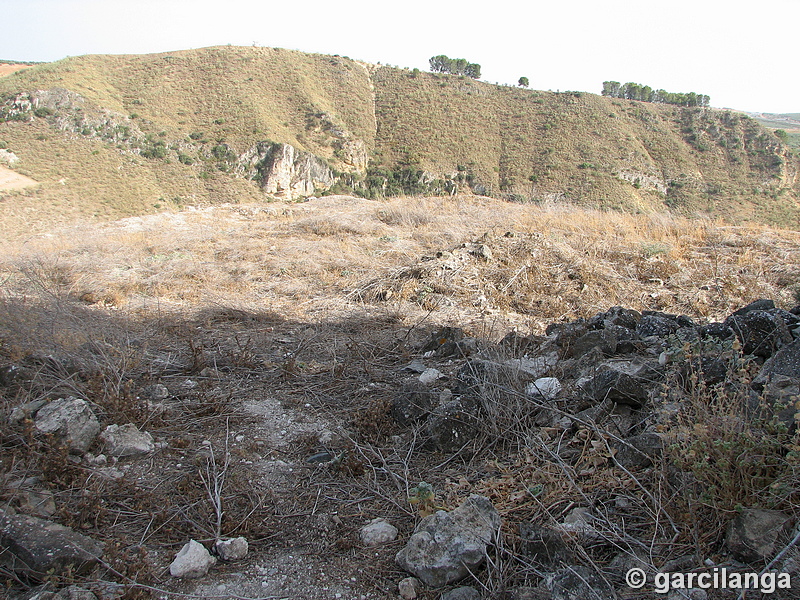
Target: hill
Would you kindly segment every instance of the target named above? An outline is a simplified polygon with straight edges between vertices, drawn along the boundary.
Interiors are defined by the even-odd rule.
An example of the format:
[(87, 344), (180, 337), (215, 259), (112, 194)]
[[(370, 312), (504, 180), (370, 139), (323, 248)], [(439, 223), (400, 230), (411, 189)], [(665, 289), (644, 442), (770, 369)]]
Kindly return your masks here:
[(202, 202), (247, 201), (346, 192), (372, 197), (419, 193), (438, 194), (473, 192), (520, 202), (564, 202), (634, 211), (671, 210), (691, 215), (699, 211), (736, 221), (751, 220), (791, 227), (799, 226), (797, 160), (783, 142), (750, 118), (730, 111), (657, 105), (577, 93), (539, 92), (488, 84), (462, 77), (363, 64), (347, 58), (265, 48), (220, 47), (142, 56), (83, 56), (32, 67), (0, 79), (0, 147), (14, 154), (16, 171), (39, 182), (35, 188), (5, 193), (1, 221), (9, 232), (25, 222), (25, 231), (87, 218), (107, 219)]

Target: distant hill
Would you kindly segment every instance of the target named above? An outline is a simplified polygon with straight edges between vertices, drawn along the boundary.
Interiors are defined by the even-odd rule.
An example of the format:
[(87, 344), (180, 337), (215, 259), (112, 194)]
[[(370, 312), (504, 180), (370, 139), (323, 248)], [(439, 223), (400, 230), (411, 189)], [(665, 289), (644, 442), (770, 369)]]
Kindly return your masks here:
[(339, 192), (367, 195), (479, 193), (519, 202), (564, 202), (637, 211), (670, 209), (690, 214), (698, 211), (736, 221), (753, 220), (793, 227), (800, 226), (798, 160), (781, 140), (750, 117), (734, 112), (660, 105), (608, 98), (586, 93), (551, 93), (489, 84), (462, 77), (366, 64), (346, 58), (267, 48), (216, 47), (207, 49), (138, 56), (83, 56), (35, 66), (0, 79), (0, 146), (16, 157), (15, 170), (41, 183), (37, 187), (9, 193), (0, 205), (0, 220), (47, 224), (83, 218), (112, 218), (202, 202), (232, 202)]

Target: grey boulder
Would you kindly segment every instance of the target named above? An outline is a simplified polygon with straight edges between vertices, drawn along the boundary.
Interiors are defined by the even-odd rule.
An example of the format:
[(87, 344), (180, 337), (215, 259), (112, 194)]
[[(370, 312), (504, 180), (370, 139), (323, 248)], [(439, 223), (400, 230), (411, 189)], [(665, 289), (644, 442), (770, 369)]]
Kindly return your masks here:
[(10, 515), (0, 511), (0, 545), (5, 552), (0, 552), (0, 565), (14, 572), (39, 577), (50, 571), (61, 573), (71, 570), (73, 573), (80, 574), (87, 572), (98, 562), (103, 552), (104, 544), (80, 534), (69, 528), (53, 522), (21, 514)]
[(500, 528), (500, 515), (487, 497), (472, 494), (462, 505), (450, 512), (440, 511), (421, 520), (407, 544), (396, 556), (397, 565), (413, 574), (430, 587), (440, 587), (458, 581), (484, 562), (488, 545), (493, 542)]

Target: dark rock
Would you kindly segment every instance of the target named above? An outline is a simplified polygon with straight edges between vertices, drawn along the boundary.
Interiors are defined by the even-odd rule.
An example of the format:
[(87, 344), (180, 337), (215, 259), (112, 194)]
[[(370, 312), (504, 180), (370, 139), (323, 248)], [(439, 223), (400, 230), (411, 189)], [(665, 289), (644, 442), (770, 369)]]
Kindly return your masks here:
[(781, 512), (774, 510), (752, 509), (742, 509), (729, 526), (726, 544), (729, 550), (737, 560), (748, 563), (760, 561), (768, 561), (783, 548), (788, 541), (793, 522), (793, 518)]
[(613, 333), (617, 340), (615, 354), (625, 354), (636, 353), (639, 349), (640, 336), (635, 332), (635, 328), (628, 328), (616, 325), (610, 325), (605, 328), (606, 331)]
[(627, 469), (636, 468), (645, 468), (651, 466), (654, 460), (657, 460), (662, 454), (664, 445), (661, 437), (656, 433), (647, 432), (645, 433), (631, 437), (622, 442), (614, 440), (611, 444), (612, 448), (616, 450), (614, 458), (618, 463)]
[(40, 399), (17, 406), (12, 410), (8, 418), (9, 425), (15, 426), (18, 425), (27, 419), (33, 418), (38, 410), (48, 403), (47, 399)]
[(548, 527), (527, 522), (522, 522), (519, 527), (519, 531), (521, 542), (520, 551), (543, 566), (550, 567), (570, 560), (573, 554), (567, 544), (564, 536), (560, 531)]
[(0, 385), (5, 386), (9, 386), (20, 383), (32, 381), (36, 375), (34, 370), (16, 365), (7, 365), (0, 368)]
[(732, 339), (735, 335), (733, 329), (724, 323), (714, 323), (710, 323), (701, 327), (699, 331), (701, 339), (714, 338), (718, 340), (725, 340)]
[(547, 336), (552, 338), (559, 347), (563, 349), (569, 348), (573, 343), (576, 340), (587, 333), (588, 329), (586, 321), (582, 319), (566, 323), (552, 323), (547, 327), (545, 332)]
[(511, 331), (498, 344), (514, 356), (520, 356), (533, 351), (548, 339), (540, 336), (524, 336), (515, 331)]
[(426, 422), (426, 431), (432, 444), (440, 451), (448, 453), (457, 452), (477, 435), (477, 419), (473, 411), (460, 400), (453, 400), (433, 409)]
[(676, 320), (653, 314), (645, 314), (638, 323), (635, 330), (638, 335), (642, 338), (653, 336), (662, 337), (666, 337), (676, 332), (681, 326)]
[(444, 357), (453, 355), (457, 353), (458, 349), (457, 343), (464, 338), (464, 333), (462, 329), (454, 327), (445, 327), (433, 332), (429, 341), (422, 349), (423, 353), (433, 351), (438, 356)]
[(572, 341), (570, 345), (566, 347), (566, 356), (573, 357), (579, 357), (584, 355), (596, 348), (605, 356), (610, 356), (616, 353), (617, 347), (617, 337), (613, 331), (608, 329), (597, 330), (589, 331), (580, 337)]
[(521, 586), (508, 589), (508, 600), (552, 600), (552, 596), (548, 590), (542, 587)]
[(390, 413), (394, 420), (402, 426), (408, 426), (421, 421), (427, 417), (438, 401), (438, 392), (428, 388), (416, 379), (403, 385), (402, 389), (392, 400)]
[(551, 591), (551, 600), (617, 600), (617, 595), (611, 586), (595, 571), (584, 566), (568, 566), (548, 576), (545, 581), (545, 585)]
[(774, 301), (769, 299), (761, 299), (754, 301), (732, 313), (730, 317), (737, 316), (742, 316), (753, 311), (764, 311), (776, 308), (775, 307)]
[(585, 389), (592, 398), (598, 401), (608, 400), (638, 408), (642, 406), (648, 398), (648, 392), (643, 381), (628, 374), (609, 368), (604, 368), (587, 384)]
[(754, 391), (753, 405), (758, 406), (758, 412), (763, 420), (769, 421), (774, 417), (786, 425), (790, 435), (797, 428), (797, 421), (795, 416), (798, 412), (797, 404), (800, 399), (800, 379), (787, 377), (782, 375), (774, 374), (769, 376), (759, 395)]
[(753, 387), (758, 390), (762, 389), (770, 375), (776, 374), (795, 379), (800, 379), (800, 339), (795, 341), (781, 348), (764, 363), (753, 383)]
[(769, 313), (781, 317), (790, 329), (800, 325), (800, 316), (796, 315), (790, 311), (785, 310), (780, 308), (775, 308), (765, 311)]
[(450, 512), (440, 511), (421, 520), (407, 544), (396, 556), (396, 564), (432, 587), (440, 587), (461, 580), (484, 562), (487, 546), (493, 543), (500, 527), (500, 516), (488, 498), (473, 494), (462, 505)]
[(607, 311), (596, 315), (590, 319), (587, 324), (590, 329), (608, 328), (612, 326), (623, 327), (633, 331), (642, 317), (641, 313), (635, 310), (618, 306), (614, 306)]
[(695, 358), (682, 364), (680, 369), (679, 376), (685, 390), (692, 391), (695, 385), (703, 383), (707, 386), (711, 386), (716, 385), (725, 381), (728, 373), (728, 365), (727, 361), (711, 356), (704, 356)]
[(674, 333), (675, 337), (681, 342), (694, 342), (700, 340), (700, 333), (697, 327), (691, 326), (682, 326)]
[(744, 314), (731, 316), (726, 320), (726, 324), (732, 328), (742, 345), (742, 353), (755, 356), (769, 357), (782, 345), (791, 343), (793, 339), (783, 319), (779, 316), (763, 310), (753, 310)]
[(103, 552), (103, 544), (56, 523), (25, 515), (10, 515), (0, 511), (0, 545), (6, 552), (0, 552), (0, 565), (14, 572), (38, 578), (46, 575), (49, 570), (60, 574), (69, 571), (78, 574), (86, 573), (97, 563)]

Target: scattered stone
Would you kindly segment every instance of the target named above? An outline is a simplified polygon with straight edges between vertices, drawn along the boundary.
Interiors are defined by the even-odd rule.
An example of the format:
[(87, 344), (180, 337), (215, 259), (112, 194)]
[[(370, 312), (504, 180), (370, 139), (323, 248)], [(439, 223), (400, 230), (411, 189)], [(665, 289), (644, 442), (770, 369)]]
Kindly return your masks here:
[(629, 405), (635, 408), (640, 408), (648, 398), (648, 391), (640, 380), (626, 373), (610, 368), (604, 368), (588, 384), (585, 389), (590, 396), (598, 401), (606, 400)]
[(249, 545), (245, 537), (238, 537), (229, 539), (217, 540), (213, 547), (214, 554), (222, 561), (231, 561), (244, 559), (248, 555)]
[(23, 404), (14, 408), (11, 412), (8, 418), (8, 421), (11, 426), (16, 426), (22, 423), (24, 420), (33, 418), (38, 410), (48, 403), (47, 398)]
[(424, 385), (428, 385), (434, 382), (443, 376), (441, 372), (434, 368), (427, 368), (423, 373), (419, 375), (419, 381)]
[(781, 348), (764, 363), (758, 375), (753, 382), (754, 389), (759, 390), (763, 388), (764, 384), (772, 374), (776, 374), (795, 379), (800, 379), (800, 339), (799, 339)]
[(525, 391), (528, 396), (535, 397), (539, 397), (547, 401), (553, 400), (559, 393), (562, 389), (562, 385), (558, 379), (554, 377), (548, 377), (544, 378), (540, 378), (526, 386)]
[(775, 308), (774, 300), (768, 299), (760, 299), (752, 302), (745, 306), (740, 308), (731, 314), (732, 317), (742, 316), (753, 311), (767, 311)]
[(7, 365), (0, 368), (0, 385), (5, 386), (10, 386), (14, 384), (33, 380), (35, 373), (33, 370), (15, 365)]
[(48, 490), (40, 490), (30, 489), (21, 491), (19, 511), (29, 515), (46, 519), (51, 517), (55, 514), (57, 509), (53, 493)]
[(424, 363), (419, 359), (415, 359), (410, 363), (403, 368), (403, 370), (409, 371), (420, 374), (424, 373), (427, 369)]
[(676, 332), (681, 326), (677, 321), (660, 315), (652, 314), (645, 314), (637, 324), (635, 330), (638, 335), (642, 338), (653, 336), (664, 338)]
[(419, 591), (421, 591), (421, 584), (420, 580), (414, 577), (406, 577), (398, 583), (398, 591), (400, 596), (406, 600), (412, 600), (416, 599)]
[(76, 585), (72, 585), (62, 589), (56, 594), (54, 595), (52, 600), (97, 600), (97, 596), (91, 591)]
[(599, 533), (591, 523), (596, 519), (589, 507), (576, 507), (567, 514), (562, 525), (563, 530), (569, 533), (576, 534), (579, 538), (588, 539), (594, 539), (600, 537)]
[(396, 562), (401, 568), (414, 574), (426, 584), (432, 587), (440, 587), (458, 581), (484, 562), (487, 546), (493, 542), (499, 530), (501, 517), (488, 498), (473, 494), (462, 505), (450, 512), (440, 511), (421, 520), (407, 544), (396, 556)]
[(515, 356), (521, 356), (536, 349), (548, 339), (540, 336), (523, 336), (515, 331), (510, 331), (498, 344)]
[(398, 530), (384, 519), (380, 518), (376, 518), (367, 525), (361, 528), (360, 533), (360, 538), (363, 544), (368, 547), (372, 547), (394, 541), (398, 535)]
[(545, 580), (545, 586), (550, 590), (552, 600), (616, 600), (617, 596), (612, 587), (597, 572), (584, 566), (568, 566), (548, 576)]
[(662, 438), (659, 434), (651, 432), (647, 432), (642, 434), (625, 439), (625, 443), (614, 440), (611, 444), (612, 449), (616, 450), (614, 458), (618, 463), (627, 469), (638, 468), (645, 468), (650, 466), (662, 455), (664, 446)]
[(476, 589), (470, 586), (462, 586), (441, 594), (440, 600), (481, 600), (481, 595)]
[(55, 435), (65, 443), (71, 452), (80, 454), (88, 450), (95, 438), (102, 428), (90, 406), (85, 400), (71, 397), (56, 400), (42, 407), (36, 412), (35, 427), (38, 433)]
[(431, 339), (422, 349), (422, 353), (432, 352), (439, 357), (446, 357), (456, 355), (460, 355), (458, 344), (464, 337), (464, 333), (462, 329), (454, 327), (444, 327), (431, 334)]
[(60, 573), (70, 571), (77, 574), (88, 572), (98, 561), (102, 555), (104, 544), (82, 535), (69, 528), (49, 521), (26, 515), (11, 515), (0, 511), (0, 545), (6, 551), (0, 553), (0, 565), (14, 572), (39, 578), (49, 571)]
[(477, 435), (477, 420), (474, 414), (459, 400), (453, 400), (435, 408), (430, 414), (426, 423), (426, 432), (431, 442), (438, 450), (448, 453), (457, 452)]
[(425, 386), (416, 379), (405, 384), (397, 395), (393, 398), (390, 413), (394, 420), (402, 426), (408, 426), (416, 423), (427, 417), (438, 402), (437, 394)]
[(106, 446), (106, 450), (110, 455), (118, 457), (126, 457), (147, 454), (153, 452), (155, 448), (153, 439), (151, 434), (147, 432), (141, 432), (134, 424), (130, 423), (122, 426), (115, 424), (110, 425), (100, 434), (100, 438)]
[(793, 518), (779, 511), (759, 509), (742, 509), (729, 526), (726, 543), (729, 550), (737, 560), (748, 563), (767, 560), (771, 559), (783, 547), (788, 538), (793, 522)]
[(311, 464), (322, 464), (331, 462), (336, 459), (336, 455), (330, 452), (326, 451), (321, 451), (323, 452), (318, 452), (306, 458), (305, 462)]
[(548, 567), (568, 560), (572, 557), (572, 553), (566, 543), (563, 535), (560, 531), (545, 526), (522, 522), (519, 529), (521, 541), (521, 551), (541, 565)]
[(191, 540), (183, 546), (170, 566), (170, 575), (177, 578), (199, 578), (205, 576), (210, 568), (216, 564), (216, 558), (210, 555), (207, 549), (201, 543)]

